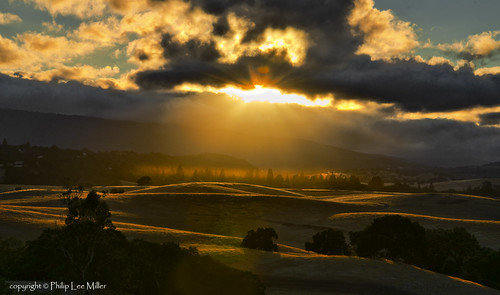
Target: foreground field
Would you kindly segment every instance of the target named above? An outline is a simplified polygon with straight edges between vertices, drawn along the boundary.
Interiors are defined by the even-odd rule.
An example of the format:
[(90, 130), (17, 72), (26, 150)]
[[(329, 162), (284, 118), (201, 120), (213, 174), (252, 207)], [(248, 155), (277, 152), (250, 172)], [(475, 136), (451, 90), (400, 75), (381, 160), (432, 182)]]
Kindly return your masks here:
[[(310, 240), (312, 235), (321, 230), (332, 227), (348, 232), (362, 229), (376, 217), (387, 214), (398, 214), (407, 216), (429, 228), (444, 228), (463, 227), (475, 235), (482, 245), (495, 249), (500, 248), (500, 201), (490, 198), (453, 194), (428, 194), (372, 193), (322, 190), (285, 190), (253, 185), (232, 183), (189, 183), (183, 184), (138, 189), (133, 187), (123, 188), (127, 191), (122, 194), (108, 194), (105, 199), (112, 211), (114, 224), (130, 237), (140, 237), (160, 242), (175, 241), (187, 247), (194, 246), (202, 253), (209, 254), (229, 265), (258, 273), (268, 287), (268, 294), (489, 294), (500, 294), (495, 290), (402, 264), (351, 257), (327, 257), (302, 250), (305, 241)], [(54, 226), (63, 222), (66, 212), (60, 196), (63, 191), (59, 188), (47, 187), (33, 187), (23, 190), (16, 190), (12, 187), (2, 187), (0, 191), (0, 236), (30, 239), (37, 237), (43, 228)], [(241, 240), (248, 230), (264, 226), (274, 227), (279, 235), (279, 253), (267, 253), (239, 248)]]

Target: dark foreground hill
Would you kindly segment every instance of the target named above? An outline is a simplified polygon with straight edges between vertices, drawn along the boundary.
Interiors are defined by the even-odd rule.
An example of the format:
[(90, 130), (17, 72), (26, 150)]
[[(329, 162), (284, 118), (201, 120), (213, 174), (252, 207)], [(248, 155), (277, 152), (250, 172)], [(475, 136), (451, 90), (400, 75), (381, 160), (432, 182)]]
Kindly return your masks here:
[(9, 144), (22, 144), (29, 141), (32, 145), (50, 146), (55, 145), (59, 147), (77, 149), (86, 148), (96, 151), (122, 150), (140, 152), (159, 152), (171, 155), (184, 155), (189, 154), (212, 153), (224, 154), (244, 159), (257, 166), (274, 168), (307, 170), (318, 169), (388, 168), (412, 167), (416, 165), (394, 158), (378, 155), (361, 153), (300, 139), (273, 137), (266, 137), (220, 130), (210, 130), (196, 129), (172, 124), (144, 123), (103, 119), (97, 118), (40, 113), (23, 111), (0, 109), (0, 138), (6, 138)]

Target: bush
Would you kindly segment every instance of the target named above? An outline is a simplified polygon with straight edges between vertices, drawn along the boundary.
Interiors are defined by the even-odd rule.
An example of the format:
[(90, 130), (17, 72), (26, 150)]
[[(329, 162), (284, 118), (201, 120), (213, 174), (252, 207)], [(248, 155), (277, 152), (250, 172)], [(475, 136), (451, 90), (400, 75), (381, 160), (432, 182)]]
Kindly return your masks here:
[(276, 232), (273, 228), (258, 228), (257, 231), (251, 230), (249, 231), (243, 240), (241, 246), (246, 248), (253, 249), (268, 251), (273, 252), (278, 250), (277, 244), (273, 242), (273, 239), (278, 239), (278, 236)]
[(348, 255), (349, 253), (347, 244), (343, 232), (337, 229), (328, 229), (321, 232), (316, 233), (312, 238), (314, 242), (305, 242), (305, 249), (309, 251), (313, 251), (320, 254), (331, 255)]

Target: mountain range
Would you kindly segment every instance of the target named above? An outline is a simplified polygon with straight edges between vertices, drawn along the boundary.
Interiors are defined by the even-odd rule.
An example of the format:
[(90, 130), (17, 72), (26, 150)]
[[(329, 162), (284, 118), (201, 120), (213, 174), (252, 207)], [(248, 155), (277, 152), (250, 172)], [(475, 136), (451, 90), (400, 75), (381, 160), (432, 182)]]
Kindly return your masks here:
[(257, 167), (301, 170), (378, 168), (382, 169), (414, 166), (416, 165), (400, 159), (381, 155), (361, 153), (311, 141), (294, 138), (277, 137), (269, 137), (224, 130), (207, 130), (165, 123), (149, 123), (130, 121), (123, 121), (81, 116), (34, 112), (6, 109), (0, 109), (0, 138), (5, 138), (9, 144), (22, 144), (28, 142), (33, 145), (46, 146), (54, 145), (63, 148), (80, 149), (85, 148), (95, 151), (132, 151), (141, 153), (156, 152), (172, 155), (189, 155), (205, 153), (223, 154), (247, 160)]

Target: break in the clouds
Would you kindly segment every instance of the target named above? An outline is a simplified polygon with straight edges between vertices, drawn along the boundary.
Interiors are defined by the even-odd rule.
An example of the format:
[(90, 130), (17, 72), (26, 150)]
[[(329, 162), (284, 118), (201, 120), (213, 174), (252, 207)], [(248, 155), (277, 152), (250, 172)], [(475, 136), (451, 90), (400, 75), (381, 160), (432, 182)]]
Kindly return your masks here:
[[(412, 57), (412, 52), (419, 44), (414, 28), (410, 23), (399, 20), (388, 11), (380, 11), (374, 8), (372, 0), (307, 2), (301, 1), (199, 1), (193, 2), (207, 12), (217, 16), (217, 21), (214, 25), (214, 33), (223, 36), (230, 35), (233, 28), (228, 20), (230, 16), (244, 19), (251, 25), (241, 36), (241, 46), (254, 43), (263, 44), (266, 30), (282, 30), (291, 29), (304, 34), (303, 63), (295, 64), (291, 62), (289, 49), (270, 45), (268, 50), (242, 52), (234, 62), (221, 62), (224, 51), (215, 38), (204, 42), (195, 39), (182, 43), (164, 33), (161, 43), (165, 59), (169, 61), (163, 68), (137, 73), (136, 83), (143, 88), (173, 88), (184, 83), (200, 84), (204, 86), (222, 87), (227, 84), (249, 89), (256, 83), (281, 89), (286, 92), (298, 93), (313, 97), (332, 94), (340, 98), (373, 101), (381, 103), (393, 103), (406, 111), (449, 111), (484, 106), (496, 106), (500, 104), (500, 77), (494, 74), (476, 75), (469, 64), (460, 68), (454, 67), (446, 63), (425, 63)], [(463, 54), (478, 56), (492, 55), (498, 47), (497, 42), (492, 39), (497, 34), (492, 32), (470, 37), (466, 44), (448, 45)], [(270, 69), (264, 74), (257, 72), (262, 66)]]

